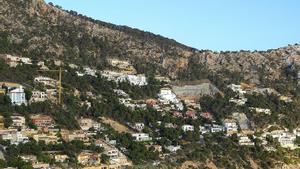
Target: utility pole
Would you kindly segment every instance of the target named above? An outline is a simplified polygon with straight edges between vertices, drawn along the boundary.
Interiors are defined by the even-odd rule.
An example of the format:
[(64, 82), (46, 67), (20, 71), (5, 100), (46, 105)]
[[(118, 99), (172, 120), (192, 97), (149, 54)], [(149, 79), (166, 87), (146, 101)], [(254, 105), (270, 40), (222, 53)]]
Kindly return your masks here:
[(62, 71), (63, 71), (60, 66), (59, 70), (37, 70), (40, 72), (57, 72), (59, 73), (58, 86), (57, 84), (58, 96), (58, 104), (61, 105), (62, 105)]

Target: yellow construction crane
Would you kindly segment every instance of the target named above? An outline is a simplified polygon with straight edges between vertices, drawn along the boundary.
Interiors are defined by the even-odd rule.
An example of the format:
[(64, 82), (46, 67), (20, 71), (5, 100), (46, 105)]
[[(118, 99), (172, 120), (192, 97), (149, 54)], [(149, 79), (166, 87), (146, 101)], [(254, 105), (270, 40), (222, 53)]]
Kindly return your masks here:
[(59, 73), (58, 86), (58, 95), (59, 93), (58, 98), (58, 104), (61, 105), (62, 105), (62, 71), (64, 71), (60, 68), (59, 70), (37, 70), (40, 72), (57, 72)]

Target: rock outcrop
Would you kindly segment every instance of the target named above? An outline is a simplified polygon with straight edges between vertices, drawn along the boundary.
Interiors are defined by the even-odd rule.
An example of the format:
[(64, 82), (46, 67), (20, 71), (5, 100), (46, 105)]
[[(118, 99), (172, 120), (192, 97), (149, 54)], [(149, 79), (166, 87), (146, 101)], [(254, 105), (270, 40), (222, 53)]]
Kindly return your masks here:
[[(243, 75), (245, 79), (250, 79), (255, 82), (259, 81), (258, 73), (262, 72), (266, 78), (271, 77), (276, 80), (280, 75), (280, 69), (292, 63), (300, 64), (300, 46), (296, 45), (260, 52), (241, 51), (237, 52), (215, 52), (207, 50), (199, 50), (185, 46), (173, 40), (149, 33), (123, 26), (119, 26), (99, 21), (80, 15), (73, 11), (65, 11), (52, 5), (47, 4), (42, 0), (0, 0), (0, 31), (5, 31), (9, 33), (11, 42), (21, 46), (13, 51), (19, 54), (27, 54), (39, 58), (65, 59), (80, 64), (93, 66), (104, 65), (100, 63), (107, 58), (115, 57), (128, 59), (132, 62), (140, 66), (148, 66), (151, 64), (158, 67), (157, 72), (167, 75), (173, 78), (177, 78), (179, 72), (185, 71), (190, 64), (196, 64), (203, 65), (212, 72), (221, 72), (225, 69), (231, 72), (237, 72)], [(198, 63), (193, 63), (196, 59)]]

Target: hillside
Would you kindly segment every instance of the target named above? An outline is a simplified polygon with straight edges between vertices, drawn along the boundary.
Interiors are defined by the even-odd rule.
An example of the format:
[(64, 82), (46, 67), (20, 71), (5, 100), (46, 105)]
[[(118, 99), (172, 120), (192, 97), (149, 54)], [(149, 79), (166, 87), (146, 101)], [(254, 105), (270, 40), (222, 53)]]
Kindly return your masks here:
[[(0, 31), (8, 33), (8, 38), (15, 48), (9, 50), (17, 54), (27, 55), (33, 58), (40, 59), (44, 58), (59, 59), (85, 65), (93, 66), (99, 68), (105, 66), (106, 58), (124, 58), (129, 60), (137, 66), (137, 70), (142, 73), (151, 68), (158, 73), (169, 76), (173, 78), (179, 78), (202, 79), (201, 74), (190, 75), (186, 76), (186, 72), (189, 72), (191, 67), (201, 68), (205, 72), (210, 71), (227, 76), (230, 74), (243, 73), (243, 78), (259, 83), (261, 76), (275, 78), (279, 78), (280, 74), (279, 70), (292, 62), (299, 63), (300, 49), (299, 45), (292, 46), (271, 50), (259, 52), (239, 51), (241, 52), (223, 52), (219, 53), (207, 50), (197, 50), (183, 45), (175, 41), (154, 34), (123, 26), (119, 26), (99, 21), (80, 15), (73, 11), (65, 11), (55, 6), (46, 4), (43, 0), (9, 0), (11, 1), (0, 0), (1, 7), (0, 8), (1, 17), (0, 24)], [(228, 72), (224, 73), (225, 68)]]
[(161, 36), (124, 26), (119, 26), (95, 20), (72, 11), (67, 11), (51, 3), (47, 4), (42, 0), (0, 0), (0, 168), (13, 167), (22, 169), (43, 168), (201, 168), (235, 168), (239, 169), (260, 168), (299, 168), (300, 160), (300, 46), (297, 44), (266, 51), (236, 51), (216, 52), (208, 50), (198, 50)]

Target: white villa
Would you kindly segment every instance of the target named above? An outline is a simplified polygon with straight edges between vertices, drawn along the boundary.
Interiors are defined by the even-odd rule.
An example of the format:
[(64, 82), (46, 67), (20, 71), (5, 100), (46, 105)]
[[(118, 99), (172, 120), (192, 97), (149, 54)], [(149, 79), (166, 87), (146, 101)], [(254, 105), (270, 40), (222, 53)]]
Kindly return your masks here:
[(131, 135), (133, 136), (131, 137), (133, 137), (135, 141), (140, 142), (146, 141), (150, 141), (153, 139), (148, 135), (150, 134), (144, 133), (135, 133)]
[(23, 86), (21, 86), (18, 88), (11, 89), (9, 90), (7, 95), (10, 97), (11, 101), (12, 104), (15, 105), (19, 105), (19, 106), (23, 104), (26, 104), (25, 92), (24, 91)]
[(192, 125), (184, 125), (183, 124), (182, 129), (184, 132), (190, 131), (194, 131), (194, 126)]

